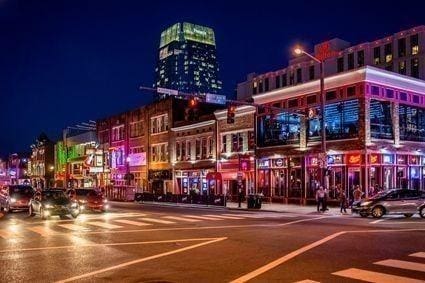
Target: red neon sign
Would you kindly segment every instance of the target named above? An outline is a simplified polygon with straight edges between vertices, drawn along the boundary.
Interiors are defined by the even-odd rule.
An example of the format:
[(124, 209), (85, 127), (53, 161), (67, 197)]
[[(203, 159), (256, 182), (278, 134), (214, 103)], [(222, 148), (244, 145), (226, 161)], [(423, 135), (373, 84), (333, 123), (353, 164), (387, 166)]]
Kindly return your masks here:
[(334, 50), (332, 50), (330, 43), (331, 42), (325, 42), (315, 47), (317, 48), (316, 51), (315, 57), (322, 61), (329, 58), (337, 56), (338, 52)]

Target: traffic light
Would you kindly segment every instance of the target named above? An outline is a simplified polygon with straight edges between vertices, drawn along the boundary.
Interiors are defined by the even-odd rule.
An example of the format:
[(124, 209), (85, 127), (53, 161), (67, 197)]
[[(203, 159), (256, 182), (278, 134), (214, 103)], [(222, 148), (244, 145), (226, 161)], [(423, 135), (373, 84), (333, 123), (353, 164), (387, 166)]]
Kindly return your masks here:
[(236, 106), (232, 104), (229, 104), (227, 110), (227, 123), (229, 124), (233, 124), (235, 121), (235, 116)]
[(198, 102), (196, 98), (195, 97), (191, 97), (190, 99), (189, 97), (188, 104), (190, 108), (193, 108), (197, 107)]

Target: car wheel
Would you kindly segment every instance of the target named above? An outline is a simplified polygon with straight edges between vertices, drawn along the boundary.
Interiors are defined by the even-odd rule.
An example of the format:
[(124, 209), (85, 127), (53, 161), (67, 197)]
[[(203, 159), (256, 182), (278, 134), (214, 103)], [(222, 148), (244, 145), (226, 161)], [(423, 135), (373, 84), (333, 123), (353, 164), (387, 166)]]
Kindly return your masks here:
[(403, 215), (407, 218), (413, 217), (412, 216), (414, 215), (410, 213), (407, 213)]
[(381, 218), (385, 213), (385, 211), (383, 207), (381, 206), (377, 206), (372, 209), (372, 216), (375, 218)]
[(46, 220), (46, 217), (44, 213), (44, 209), (42, 208), (40, 208), (40, 215), (42, 219), (42, 220)]
[(362, 218), (364, 218), (368, 217), (368, 213), (362, 212), (360, 213), (359, 213)]
[(29, 217), (31, 217), (35, 215), (34, 211), (33, 210), (32, 205), (30, 205), (28, 211)]
[(425, 218), (425, 206), (421, 208), (419, 212), (419, 215), (422, 217), (420, 218)]

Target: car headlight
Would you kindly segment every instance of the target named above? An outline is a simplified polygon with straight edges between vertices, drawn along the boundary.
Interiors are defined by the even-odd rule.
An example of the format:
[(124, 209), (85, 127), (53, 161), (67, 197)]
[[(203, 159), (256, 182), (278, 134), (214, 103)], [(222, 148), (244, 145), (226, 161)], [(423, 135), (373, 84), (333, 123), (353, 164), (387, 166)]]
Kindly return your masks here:
[(78, 204), (77, 203), (73, 203), (71, 206), (71, 208), (77, 208), (78, 206)]
[(373, 201), (367, 201), (360, 204), (362, 206), (367, 206), (373, 203), (371, 202)]
[(80, 200), (81, 203), (86, 203), (88, 201), (84, 200)]
[(53, 207), (53, 205), (49, 204), (45, 204), (45, 208), (48, 209), (54, 208)]
[(108, 201), (109, 200), (105, 199), (104, 198), (103, 203), (107, 203)]
[(15, 198), (11, 198), (10, 201), (11, 203), (15, 203), (17, 200)]

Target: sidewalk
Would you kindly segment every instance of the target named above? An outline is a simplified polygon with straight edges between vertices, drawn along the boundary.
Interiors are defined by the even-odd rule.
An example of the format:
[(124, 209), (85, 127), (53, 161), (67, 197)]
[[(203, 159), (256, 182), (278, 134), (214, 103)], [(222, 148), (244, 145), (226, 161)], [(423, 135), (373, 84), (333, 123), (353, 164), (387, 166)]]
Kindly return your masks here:
[[(247, 209), (247, 203), (245, 202), (241, 204), (241, 208), (238, 207), (238, 203), (234, 202), (227, 202), (226, 207), (210, 205), (191, 204), (179, 203), (156, 202), (146, 201), (140, 204), (151, 206), (178, 207), (192, 208), (207, 209), (214, 209), (221, 210), (219, 209), (239, 210), (243, 211), (264, 212), (289, 213), (298, 214), (302, 214), (306, 215), (310, 214), (315, 215), (322, 214), (324, 213), (318, 213), (315, 205), (308, 205), (308, 206), (289, 204), (284, 204), (262, 203), (262, 209)], [(324, 214), (329, 215), (341, 215), (339, 208), (333, 207), (329, 207), (329, 210)], [(347, 209), (347, 214), (351, 214), (349, 209)]]

